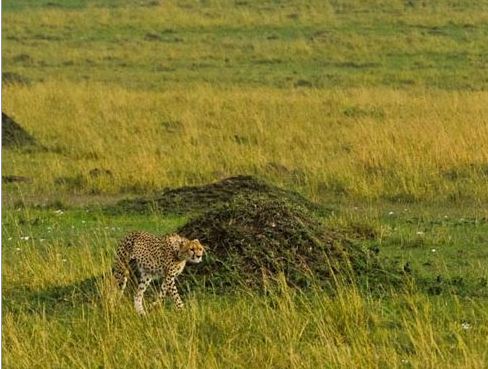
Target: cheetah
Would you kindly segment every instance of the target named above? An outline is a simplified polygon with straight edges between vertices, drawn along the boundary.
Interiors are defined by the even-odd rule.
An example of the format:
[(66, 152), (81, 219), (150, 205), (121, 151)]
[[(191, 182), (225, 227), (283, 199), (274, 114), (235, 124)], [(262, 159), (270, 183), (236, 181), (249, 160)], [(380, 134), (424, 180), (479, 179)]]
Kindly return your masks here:
[(113, 274), (122, 292), (125, 290), (130, 272), (130, 266), (135, 265), (136, 273), (138, 280), (138, 288), (134, 298), (134, 306), (137, 313), (141, 315), (145, 314), (143, 303), (143, 294), (153, 279), (164, 278), (158, 298), (163, 299), (169, 291), (178, 309), (182, 309), (184, 305), (182, 300), (178, 293), (174, 279), (182, 272), (187, 262), (198, 263), (202, 261), (204, 249), (198, 239), (192, 240), (173, 234), (162, 236), (157, 236), (144, 232), (131, 232), (120, 241), (117, 252), (113, 269)]

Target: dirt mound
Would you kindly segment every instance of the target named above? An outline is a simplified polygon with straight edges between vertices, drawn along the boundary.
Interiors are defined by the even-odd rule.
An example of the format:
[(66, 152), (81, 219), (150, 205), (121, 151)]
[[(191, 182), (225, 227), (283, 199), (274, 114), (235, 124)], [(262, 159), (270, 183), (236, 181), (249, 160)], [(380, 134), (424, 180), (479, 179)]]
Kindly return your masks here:
[(36, 144), (35, 139), (28, 133), (17, 123), (12, 119), (4, 113), (2, 111), (2, 143), (3, 147), (26, 146), (32, 146)]
[(2, 83), (6, 85), (11, 84), (29, 85), (31, 82), (29, 79), (23, 76), (16, 73), (10, 72), (2, 72)]
[(197, 238), (207, 246), (208, 251), (204, 262), (195, 267), (187, 268), (187, 273), (196, 277), (188, 279), (207, 288), (224, 289), (243, 285), (254, 288), (261, 288), (265, 280), (272, 280), (282, 272), (289, 284), (299, 287), (308, 287), (312, 282), (329, 283), (333, 275), (339, 273), (349, 278), (365, 277), (375, 279), (375, 283), (390, 283), (394, 277), (393, 273), (384, 268), (376, 253), (363, 247), (358, 239), (342, 231), (327, 231), (321, 223), (306, 207), (290, 202), (285, 199), (271, 198), (260, 194), (246, 197), (240, 196), (195, 218), (182, 227), (176, 232), (189, 238)]
[(32, 183), (32, 179), (28, 177), (23, 176), (11, 175), (4, 175), (6, 176), (2, 176), (2, 182), (5, 183)]
[(150, 211), (157, 211), (163, 213), (184, 214), (205, 211), (212, 207), (219, 206), (233, 200), (236, 197), (250, 198), (259, 195), (272, 200), (286, 199), (286, 201), (306, 207), (308, 209), (320, 212), (327, 212), (328, 210), (308, 200), (298, 193), (293, 191), (285, 190), (271, 185), (252, 176), (245, 176), (244, 175), (227, 178), (218, 182), (200, 186), (188, 186), (166, 190), (162, 194), (150, 197), (122, 200), (109, 210), (120, 212), (135, 212), (144, 213)]

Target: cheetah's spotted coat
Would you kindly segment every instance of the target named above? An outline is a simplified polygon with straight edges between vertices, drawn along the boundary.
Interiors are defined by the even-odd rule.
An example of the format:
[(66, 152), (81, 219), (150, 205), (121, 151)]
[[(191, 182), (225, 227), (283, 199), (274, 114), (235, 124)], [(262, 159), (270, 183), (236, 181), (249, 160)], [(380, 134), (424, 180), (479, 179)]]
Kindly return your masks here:
[(163, 299), (168, 291), (179, 309), (184, 306), (176, 288), (175, 279), (183, 270), (187, 262), (198, 263), (202, 260), (204, 249), (198, 240), (189, 240), (176, 234), (157, 236), (144, 232), (132, 232), (120, 241), (113, 270), (114, 275), (122, 291), (125, 289), (130, 271), (129, 264), (135, 264), (139, 275), (137, 292), (134, 298), (134, 305), (137, 313), (144, 314), (143, 297), (145, 291), (153, 279), (164, 277), (159, 297)]

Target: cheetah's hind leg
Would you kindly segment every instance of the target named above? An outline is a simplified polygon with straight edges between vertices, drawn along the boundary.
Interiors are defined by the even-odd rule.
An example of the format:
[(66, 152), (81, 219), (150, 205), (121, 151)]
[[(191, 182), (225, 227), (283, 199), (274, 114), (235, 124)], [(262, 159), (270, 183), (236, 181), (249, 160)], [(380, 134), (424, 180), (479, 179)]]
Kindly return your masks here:
[(145, 271), (141, 271), (141, 276), (139, 280), (138, 287), (137, 291), (134, 298), (134, 305), (136, 312), (140, 315), (145, 315), (145, 309), (144, 311), (143, 301), (144, 293), (150, 284), (152, 279), (152, 277), (144, 272)]
[(114, 267), (112, 270), (112, 274), (118, 287), (120, 291), (121, 296), (122, 295), (127, 286), (128, 278), (128, 273), (125, 271)]

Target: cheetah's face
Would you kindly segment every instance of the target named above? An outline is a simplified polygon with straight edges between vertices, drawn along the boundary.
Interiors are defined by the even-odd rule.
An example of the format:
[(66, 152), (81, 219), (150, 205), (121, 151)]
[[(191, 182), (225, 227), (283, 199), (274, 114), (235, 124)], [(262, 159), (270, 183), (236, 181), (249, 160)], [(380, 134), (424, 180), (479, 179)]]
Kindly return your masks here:
[(189, 262), (194, 263), (198, 263), (202, 261), (203, 253), (204, 253), (204, 249), (199, 240), (196, 239), (183, 243), (180, 249), (180, 254)]

